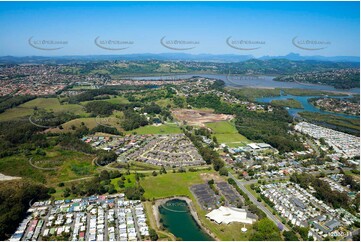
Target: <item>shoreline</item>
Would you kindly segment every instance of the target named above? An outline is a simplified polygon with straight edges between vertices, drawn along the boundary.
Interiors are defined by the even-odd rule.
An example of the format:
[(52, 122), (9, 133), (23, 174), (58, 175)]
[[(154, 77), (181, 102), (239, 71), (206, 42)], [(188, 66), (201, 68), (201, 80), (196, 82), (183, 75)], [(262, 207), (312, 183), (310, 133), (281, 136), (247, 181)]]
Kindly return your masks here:
[[(178, 200), (182, 200), (186, 202), (189, 208), (191, 215), (195, 221), (196, 223), (201, 229), (205, 233), (216, 241), (220, 240), (207, 228), (202, 224), (194, 207), (193, 206), (193, 202), (190, 198), (181, 196), (176, 196), (174, 197), (173, 197), (157, 199), (152, 207), (153, 213), (156, 221), (156, 225), (159, 230), (161, 225), (160, 219), (159, 206), (163, 205), (164, 204), (168, 201), (178, 199)], [(171, 233), (170, 231), (167, 232)]]
[[(268, 89), (284, 88), (293, 89), (305, 89), (322, 91), (327, 92), (343, 94), (348, 95), (357, 95), (358, 93), (351, 90), (355, 88), (345, 89), (338, 89), (331, 85), (323, 84), (319, 84), (303, 82), (296, 81), (294, 82), (289, 82), (275, 81), (274, 78), (279, 75), (275, 75), (261, 74), (257, 75), (253, 74), (253, 75), (240, 74), (240, 76), (248, 76), (252, 77), (254, 76), (271, 77), (271, 80), (280, 83), (295, 83), (304, 87), (278, 87), (270, 86), (252, 85), (252, 83), (245, 85), (234, 86), (227, 84), (227, 82), (221, 78), (213, 77), (206, 77), (209, 78), (213, 78), (225, 81), (225, 87), (229, 87), (238, 89), (241, 88)], [(189, 72), (191, 73), (165, 73), (162, 75), (158, 73), (148, 73), (132, 75), (127, 75), (121, 78), (151, 78), (160, 77), (164, 77), (173, 78), (179, 76), (188, 76), (183, 78), (186, 79), (195, 76), (203, 77), (208, 76), (227, 76), (227, 74), (221, 73), (195, 73)], [(334, 88), (334, 90), (330, 90), (326, 87)], [(311, 88), (313, 87), (320, 87), (318, 88)], [(356, 89), (361, 87), (355, 87)]]
[(225, 85), (225, 88), (236, 89), (248, 88), (251, 89), (266, 89), (270, 90), (279, 89), (297, 89), (305, 91), (318, 91), (333, 94), (341, 94), (345, 96), (351, 96), (358, 95), (358, 93), (350, 91), (347, 91), (351, 89), (339, 90), (333, 90), (317, 89), (307, 88), (289, 87), (281, 87), (263, 86), (254, 86), (250, 85), (240, 86), (238, 87), (229, 85)]

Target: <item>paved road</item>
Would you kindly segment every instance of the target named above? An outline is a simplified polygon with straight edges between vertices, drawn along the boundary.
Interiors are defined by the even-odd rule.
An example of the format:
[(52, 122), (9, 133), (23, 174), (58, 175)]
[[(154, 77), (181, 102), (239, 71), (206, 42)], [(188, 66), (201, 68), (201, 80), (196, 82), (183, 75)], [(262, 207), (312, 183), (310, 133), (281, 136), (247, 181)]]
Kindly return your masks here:
[[(280, 221), (261, 203), (257, 201), (257, 200), (253, 195), (253, 194), (248, 191), (243, 184), (239, 181), (230, 173), (229, 172), (229, 177), (230, 177), (235, 180), (235, 181), (237, 185), (243, 192), (247, 194), (249, 198), (252, 202), (253, 203), (266, 214), (268, 218), (272, 220), (276, 225), (278, 224), (282, 224), (281, 221)], [(284, 225), (283, 224), (284, 230), (289, 231), (289, 229)]]
[(306, 137), (306, 141), (312, 148), (316, 153), (317, 157), (321, 156), (320, 155), (320, 152), (319, 147), (317, 147), (313, 141)]
[[(306, 172), (309, 174), (318, 175), (322, 172), (324, 172), (326, 174), (340, 173), (341, 172), (337, 169), (333, 170), (328, 170), (318, 171)], [(288, 179), (291, 177), (289, 176), (281, 176), (283, 177), (279, 177), (265, 178), (259, 180), (261, 180), (268, 181), (279, 180), (283, 180)], [(255, 183), (258, 183), (259, 179), (253, 179), (251, 180), (246, 181), (242, 181), (240, 182), (244, 185), (247, 185)]]

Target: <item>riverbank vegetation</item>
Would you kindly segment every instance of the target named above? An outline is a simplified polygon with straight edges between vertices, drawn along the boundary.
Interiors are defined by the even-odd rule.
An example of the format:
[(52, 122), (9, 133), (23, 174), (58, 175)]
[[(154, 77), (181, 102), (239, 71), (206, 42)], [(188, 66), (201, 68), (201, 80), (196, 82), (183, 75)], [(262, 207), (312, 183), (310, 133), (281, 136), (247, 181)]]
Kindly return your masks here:
[(285, 107), (301, 109), (303, 108), (302, 104), (298, 101), (294, 99), (290, 98), (289, 99), (283, 100), (272, 100), (271, 103), (273, 106)]
[(323, 114), (312, 112), (300, 112), (299, 115), (303, 118), (307, 120), (309, 122), (322, 126), (343, 132), (351, 134), (358, 136), (360, 135), (360, 120), (358, 119), (352, 119), (334, 115), (330, 114)]
[(277, 88), (273, 89), (271, 88), (267, 89), (253, 88), (226, 88), (233, 94), (238, 98), (242, 100), (252, 101), (256, 101), (257, 98), (268, 97), (273, 97), (280, 96), (281, 90)]

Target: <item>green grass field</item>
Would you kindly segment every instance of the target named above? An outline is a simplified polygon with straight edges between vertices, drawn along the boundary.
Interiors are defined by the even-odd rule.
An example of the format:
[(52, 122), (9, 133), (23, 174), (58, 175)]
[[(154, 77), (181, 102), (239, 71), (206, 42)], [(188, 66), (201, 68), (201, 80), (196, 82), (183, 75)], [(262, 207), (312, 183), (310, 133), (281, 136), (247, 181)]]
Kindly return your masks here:
[(174, 104), (172, 100), (168, 98), (166, 99), (157, 100), (155, 103), (162, 107), (167, 107), (169, 104), (172, 108), (174, 105)]
[[(77, 179), (95, 174), (96, 167), (92, 164), (93, 156), (83, 154), (79, 152), (66, 150), (62, 150), (58, 148), (44, 150), (46, 151), (46, 156), (33, 155), (28, 157), (24, 156), (16, 155), (3, 158), (0, 159), (0, 172), (7, 175), (15, 176), (26, 177), (39, 182), (42, 182), (50, 186), (54, 186), (61, 182)], [(57, 168), (53, 170), (42, 170), (35, 167)], [(36, 167), (31, 166), (29, 162), (29, 157), (32, 157), (32, 162)]]
[(113, 117), (105, 118), (100, 118), (100, 119), (93, 117), (90, 118), (82, 118), (74, 119), (63, 124), (62, 125), (63, 129), (56, 128), (52, 128), (48, 130), (51, 132), (57, 133), (66, 132), (73, 132), (72, 128), (73, 126), (78, 127), (80, 127), (82, 122), (90, 129), (94, 129), (97, 125), (102, 124), (108, 125), (114, 127), (116, 127), (118, 131), (122, 131), (122, 130), (117, 119)]
[(49, 111), (52, 110), (56, 113), (62, 112), (66, 112), (68, 111), (78, 115), (86, 116), (87, 115), (82, 106), (77, 104), (60, 104), (57, 98), (36, 98), (36, 99), (29, 101), (14, 108), (6, 110), (5, 112), (0, 114), (0, 121), (4, 121), (22, 118), (22, 117), (29, 116), (33, 114), (33, 110), (35, 107), (45, 109)]
[(107, 99), (105, 101), (115, 104), (125, 104), (129, 103), (128, 99), (124, 97), (120, 96), (116, 96), (118, 97)]
[(125, 132), (128, 134), (131, 134), (135, 132), (138, 134), (171, 134), (182, 133), (181, 129), (175, 124), (163, 124), (158, 126), (150, 125), (145, 126), (129, 131)]
[(214, 133), (214, 135), (217, 139), (218, 143), (224, 143), (229, 146), (232, 147), (236, 147), (244, 145), (251, 142), (245, 137), (237, 132), (239, 131), (235, 128), (234, 124), (228, 121), (223, 121), (221, 122), (208, 123), (205, 125), (209, 128), (211, 128)]
[(141, 180), (141, 184), (145, 191), (144, 197), (147, 199), (159, 198), (163, 198), (173, 196), (186, 196), (191, 197), (192, 195), (189, 189), (190, 185), (198, 184), (203, 182), (200, 175), (202, 173), (210, 173), (210, 171), (193, 172), (179, 173), (173, 173), (169, 171), (168, 173), (156, 176), (148, 176)]
[(116, 96), (118, 97), (113, 97), (108, 99), (96, 100), (86, 101), (79, 103), (82, 105), (84, 105), (90, 102), (97, 101), (104, 101), (114, 104), (125, 104), (129, 103), (128, 99), (124, 97), (120, 96)]

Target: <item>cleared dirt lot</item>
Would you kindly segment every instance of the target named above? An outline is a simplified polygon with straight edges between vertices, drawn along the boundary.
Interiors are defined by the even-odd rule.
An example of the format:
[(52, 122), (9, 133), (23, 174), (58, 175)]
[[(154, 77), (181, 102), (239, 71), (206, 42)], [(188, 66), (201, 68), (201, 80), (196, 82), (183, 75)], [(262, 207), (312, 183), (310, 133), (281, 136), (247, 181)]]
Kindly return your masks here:
[(220, 114), (215, 114), (214, 111), (210, 110), (205, 110), (185, 109), (175, 109), (171, 111), (173, 112), (172, 113), (175, 118), (180, 121), (186, 121), (188, 124), (193, 125), (197, 125), (202, 126), (206, 123), (213, 122), (225, 121), (230, 120), (234, 118), (232, 115)]

